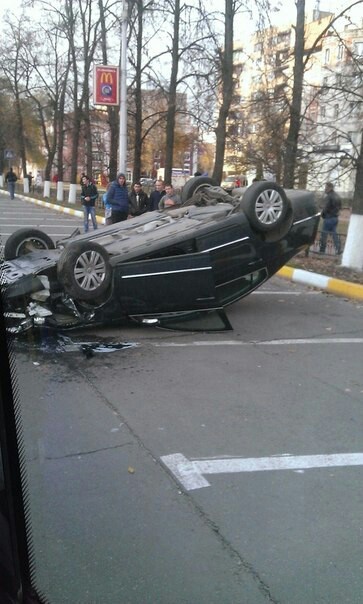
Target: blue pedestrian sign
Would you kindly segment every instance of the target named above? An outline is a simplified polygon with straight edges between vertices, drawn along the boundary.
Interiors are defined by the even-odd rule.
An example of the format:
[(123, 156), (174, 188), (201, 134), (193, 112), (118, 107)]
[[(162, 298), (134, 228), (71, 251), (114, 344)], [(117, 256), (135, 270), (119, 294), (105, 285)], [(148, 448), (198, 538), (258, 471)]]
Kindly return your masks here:
[(5, 159), (9, 160), (14, 159), (15, 155), (15, 153), (10, 149), (5, 149), (4, 151), (4, 155)]

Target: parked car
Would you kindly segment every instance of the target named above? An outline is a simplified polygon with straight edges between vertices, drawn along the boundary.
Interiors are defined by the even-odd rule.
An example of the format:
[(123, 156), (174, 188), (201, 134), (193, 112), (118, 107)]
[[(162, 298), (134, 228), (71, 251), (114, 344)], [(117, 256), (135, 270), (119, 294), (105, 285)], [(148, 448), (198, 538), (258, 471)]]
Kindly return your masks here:
[(13, 233), (5, 243), (4, 253), (5, 259), (0, 266), (2, 290), (5, 300), (8, 329), (15, 333), (43, 325), (62, 329), (109, 323), (129, 319), (176, 328), (209, 329), (231, 329), (224, 308), (253, 291), (278, 271), (291, 257), (312, 244), (315, 238), (320, 216), (312, 192), (297, 190), (284, 190), (273, 182), (257, 182), (245, 189), (238, 189), (233, 197), (207, 177), (197, 177), (188, 181), (182, 191), (182, 206), (169, 210), (149, 212), (133, 219), (115, 224), (84, 234), (74, 233), (71, 237), (54, 242), (48, 235), (37, 229), (23, 228)]
[(220, 186), (226, 190), (227, 192), (231, 192), (232, 190), (236, 188), (245, 187), (247, 184), (247, 180), (245, 176), (243, 175), (237, 176), (239, 175), (229, 175), (231, 176), (226, 176), (222, 181)]
[(145, 177), (141, 177), (140, 180), (140, 184), (143, 186), (152, 186), (154, 183), (154, 179)]

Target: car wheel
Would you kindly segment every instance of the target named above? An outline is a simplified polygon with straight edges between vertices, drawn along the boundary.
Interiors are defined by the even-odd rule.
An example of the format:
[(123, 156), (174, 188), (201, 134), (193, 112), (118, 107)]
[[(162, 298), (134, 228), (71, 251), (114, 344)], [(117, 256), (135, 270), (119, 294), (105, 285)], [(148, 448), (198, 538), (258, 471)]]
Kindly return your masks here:
[(272, 231), (265, 232), (261, 234), (265, 242), (272, 243), (279, 241), (284, 238), (291, 228), (293, 224), (293, 211), (291, 206), (287, 213), (283, 222)]
[(111, 283), (112, 269), (109, 260), (109, 256), (106, 250), (100, 245), (91, 241), (80, 241), (71, 243), (65, 247), (60, 256), (57, 267), (57, 273), (59, 282), (64, 288), (66, 293), (76, 299), (88, 301), (98, 299), (106, 293)]
[(202, 189), (211, 186), (218, 186), (217, 182), (212, 178), (205, 176), (196, 177), (192, 178), (188, 181), (186, 183), (183, 187), (181, 195), (182, 205), (186, 202), (196, 193)]
[(249, 220), (252, 227), (261, 232), (265, 233), (277, 230), (284, 225), (288, 217), (291, 213), (291, 203), (282, 187), (273, 182), (264, 181), (254, 183), (247, 188), (242, 198), (241, 206)]
[(10, 260), (35, 251), (40, 250), (54, 249), (55, 245), (52, 239), (48, 235), (41, 231), (36, 229), (23, 228), (18, 230), (11, 234), (5, 243), (4, 250), (4, 256), (5, 260)]

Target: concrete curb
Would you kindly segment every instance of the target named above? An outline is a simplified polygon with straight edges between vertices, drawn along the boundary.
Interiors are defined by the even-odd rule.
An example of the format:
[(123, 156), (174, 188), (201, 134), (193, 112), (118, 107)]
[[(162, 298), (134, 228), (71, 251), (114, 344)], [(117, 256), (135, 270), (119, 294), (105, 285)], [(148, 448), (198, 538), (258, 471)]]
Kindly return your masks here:
[[(25, 196), (26, 195), (17, 195), (21, 198), (26, 201), (30, 201), (30, 202), (56, 211), (60, 211), (67, 214), (81, 218), (83, 218), (83, 210), (78, 210), (57, 204)], [(97, 223), (104, 225), (104, 217), (96, 216)]]
[(316, 273), (299, 269), (295, 269), (284, 265), (277, 273), (277, 276), (285, 278), (297, 283), (320, 289), (329, 293), (358, 300), (363, 300), (363, 285), (357, 284), (350, 282), (333, 278)]
[[(297, 283), (320, 289), (329, 293), (358, 300), (363, 300), (363, 285), (353, 283), (342, 280), (340, 280), (316, 273), (284, 266), (277, 272), (277, 276), (287, 279)], [(40, 200), (19, 195), (19, 197), (41, 206), (82, 218), (83, 218), (83, 211)], [(104, 218), (97, 216), (97, 223), (104, 225)]]

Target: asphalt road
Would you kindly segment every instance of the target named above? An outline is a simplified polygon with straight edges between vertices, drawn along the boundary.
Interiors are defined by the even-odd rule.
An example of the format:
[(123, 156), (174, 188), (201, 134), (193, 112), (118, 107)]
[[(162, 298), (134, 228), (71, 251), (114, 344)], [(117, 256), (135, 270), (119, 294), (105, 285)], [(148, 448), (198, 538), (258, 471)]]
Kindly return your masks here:
[[(9, 196), (0, 191), (0, 251), (1, 251), (9, 235), (17, 229), (25, 226), (30, 227), (38, 228), (44, 231), (55, 240), (71, 234), (77, 226), (83, 231), (83, 222), (82, 218), (72, 216), (42, 207), (16, 196), (14, 200), (10, 200)], [(81, 209), (78, 204), (77, 209)]]
[[(52, 604), (343, 604), (363, 602), (362, 543), (363, 386), (362, 369), (363, 336), (362, 305), (274, 278), (256, 292), (227, 310), (234, 331), (221, 333), (186, 333), (132, 326), (73, 333), (62, 339), (46, 333), (17, 342), (15, 356), (28, 466), (29, 496), (37, 586)], [(28, 203), (16, 201), (20, 215), (8, 219), (6, 232), (31, 223), (58, 233), (80, 221), (33, 207), (25, 219)], [(99, 348), (87, 356), (81, 350), (82, 343), (127, 344), (121, 349)], [(4, 234), (9, 201), (0, 214), (0, 229)]]

